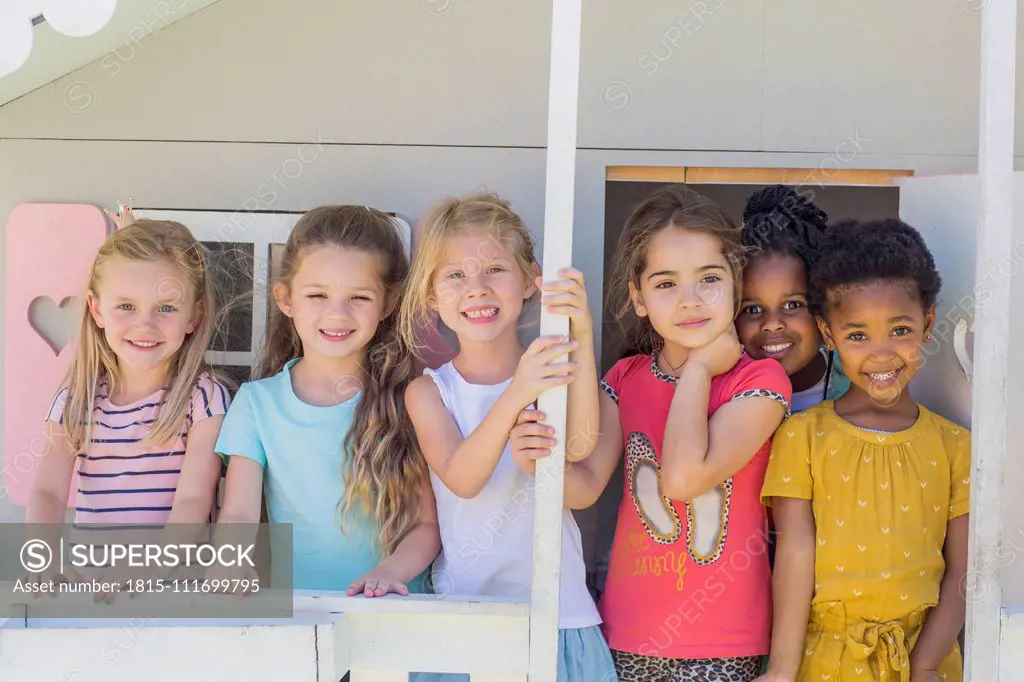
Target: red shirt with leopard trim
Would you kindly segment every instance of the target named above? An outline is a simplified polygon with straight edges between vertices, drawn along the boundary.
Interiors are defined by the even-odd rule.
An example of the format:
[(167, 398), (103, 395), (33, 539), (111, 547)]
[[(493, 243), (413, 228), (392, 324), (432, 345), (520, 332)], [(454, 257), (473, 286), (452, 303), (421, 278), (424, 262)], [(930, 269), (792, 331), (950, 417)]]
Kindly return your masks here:
[[(660, 371), (652, 355), (636, 355), (617, 362), (600, 385), (618, 403), (624, 441), (625, 485), (613, 542), (608, 576), (600, 607), (605, 635), (611, 649), (648, 656), (694, 659), (758, 656), (769, 652), (771, 621), (771, 580), (767, 549), (767, 519), (760, 498), (772, 440), (765, 442), (746, 466), (714, 489), (688, 502), (673, 501), (662, 495), (659, 485), (662, 442), (677, 379)], [(773, 359), (755, 360), (744, 354), (729, 372), (712, 378), (709, 395), (709, 417), (725, 402), (748, 397), (768, 397), (789, 406), (792, 385), (781, 365)]]

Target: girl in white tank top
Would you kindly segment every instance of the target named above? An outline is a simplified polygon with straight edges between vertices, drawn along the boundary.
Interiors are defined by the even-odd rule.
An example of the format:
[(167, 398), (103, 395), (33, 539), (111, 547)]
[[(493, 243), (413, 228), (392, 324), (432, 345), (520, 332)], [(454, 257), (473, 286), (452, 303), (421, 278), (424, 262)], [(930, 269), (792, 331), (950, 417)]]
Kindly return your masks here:
[[(535, 484), (532, 459), (514, 460), (507, 443), (521, 411), (548, 388), (568, 384), (567, 432), (595, 438), (600, 413), (592, 325), (581, 274), (570, 267), (560, 273), (562, 280), (541, 284), (530, 235), (507, 202), (487, 193), (441, 202), (427, 218), (418, 245), (400, 317), (403, 334), (410, 347), (417, 348), (417, 336), (432, 309), (456, 337), (459, 349), (454, 359), (414, 380), (406, 390), (406, 404), (431, 473), (443, 548), (432, 569), (434, 591), (449, 596), (491, 596), (528, 600), (531, 588)], [(612, 682), (617, 679), (609, 651), (599, 628), (600, 617), (587, 588), (580, 533), (569, 509), (563, 512), (559, 628), (558, 682)], [(518, 340), (518, 321), (525, 302), (536, 297), (541, 287), (548, 310), (569, 316), (572, 342), (562, 337), (538, 338), (524, 351)], [(417, 681), (466, 679), (461, 675), (420, 674)], [(567, 461), (592, 449), (582, 443), (566, 452)]]

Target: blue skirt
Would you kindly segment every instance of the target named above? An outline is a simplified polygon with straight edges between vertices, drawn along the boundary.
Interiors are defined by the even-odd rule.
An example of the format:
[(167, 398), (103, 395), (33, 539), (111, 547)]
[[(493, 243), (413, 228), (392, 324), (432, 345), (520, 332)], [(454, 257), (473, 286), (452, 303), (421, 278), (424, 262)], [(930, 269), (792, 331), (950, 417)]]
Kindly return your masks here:
[[(576, 629), (559, 629), (557, 682), (618, 682), (614, 664), (607, 644), (598, 625)], [(416, 673), (410, 677), (413, 682), (470, 682), (469, 674), (443, 673)]]

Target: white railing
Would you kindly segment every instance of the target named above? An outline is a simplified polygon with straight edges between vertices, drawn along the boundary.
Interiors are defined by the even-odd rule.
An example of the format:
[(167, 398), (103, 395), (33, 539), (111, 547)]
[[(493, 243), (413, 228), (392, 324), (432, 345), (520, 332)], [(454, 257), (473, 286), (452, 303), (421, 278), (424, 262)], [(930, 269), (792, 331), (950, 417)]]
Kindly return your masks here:
[(982, 7), (979, 155), (980, 195), (977, 234), (976, 281), (984, 287), (983, 277), (994, 277), (990, 298), (976, 308), (975, 371), (972, 390), (972, 450), (974, 461), (971, 482), (971, 531), (968, 575), (970, 579), (966, 629), (965, 679), (971, 682), (987, 682), (998, 679), (1018, 681), (1024, 678), (1024, 668), (1017, 668), (1012, 676), (999, 676), (1000, 662), (1013, 653), (1000, 646), (1004, 635), (1002, 562), (1004, 534), (1003, 501), (1007, 483), (1003, 476), (1004, 460), (1018, 449), (1008, 438), (1011, 354), (1010, 322), (1012, 315), (1010, 276), (999, 267), (1008, 249), (1013, 249), (1015, 84), (1018, 0), (985, 0)]
[[(530, 604), (480, 598), (464, 599), (426, 595), (372, 599), (302, 591), (294, 597), (294, 616), (287, 620), (177, 619), (173, 620), (145, 618), (75, 621), (34, 618), (35, 605), (31, 599), (0, 628), (0, 678), (6, 682), (123, 682), (177, 680), (336, 682), (348, 671), (352, 682), (407, 682), (410, 672), (468, 673), (472, 682), (524, 682), (529, 678)], [(90, 595), (62, 595), (57, 598), (72, 608), (89, 604)], [(142, 595), (134, 608), (145, 612), (147, 596)], [(237, 596), (216, 597), (229, 601)]]

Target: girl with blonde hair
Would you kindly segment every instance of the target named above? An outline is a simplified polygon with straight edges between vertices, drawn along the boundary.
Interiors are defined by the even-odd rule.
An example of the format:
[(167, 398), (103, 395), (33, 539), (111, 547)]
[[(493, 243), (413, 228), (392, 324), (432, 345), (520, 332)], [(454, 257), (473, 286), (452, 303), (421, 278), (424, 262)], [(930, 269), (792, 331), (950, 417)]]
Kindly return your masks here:
[[(533, 478), (533, 461), (514, 460), (507, 441), (520, 412), (548, 388), (568, 384), (569, 402), (568, 427), (572, 432), (596, 430), (599, 402), (591, 321), (581, 273), (571, 268), (562, 270), (558, 281), (542, 284), (534, 254), (532, 237), (508, 203), (491, 193), (480, 193), (443, 201), (428, 215), (412, 268), (409, 290), (401, 311), (401, 327), (408, 346), (415, 347), (417, 333), (432, 308), (457, 339), (458, 351), (453, 360), (413, 380), (406, 394), (407, 408), (431, 473), (443, 547), (432, 573), (435, 590), (445, 594), (529, 598), (531, 585), (535, 485), (545, 485)], [(569, 510), (562, 512), (562, 542), (558, 682), (615, 682), (615, 673), (609, 651), (598, 627), (600, 619), (586, 584), (580, 532)], [(524, 350), (517, 336), (523, 306), (541, 292), (548, 311), (569, 316), (572, 341), (563, 337), (540, 337)], [(436, 674), (425, 674), (419, 680), (435, 679)]]
[(214, 306), (205, 250), (184, 225), (170, 221), (134, 219), (129, 205), (119, 203), (120, 211), (114, 218), (117, 228), (100, 247), (90, 271), (74, 357), (65, 382), (51, 404), (47, 420), (47, 449), (40, 462), (26, 514), (26, 523), (63, 523), (71, 484), (77, 470), (75, 525), (99, 524), (160, 526), (171, 523), (206, 523), (209, 519), (222, 466), (213, 447), (230, 400), (227, 389), (215, 379), (204, 359), (214, 325)]

